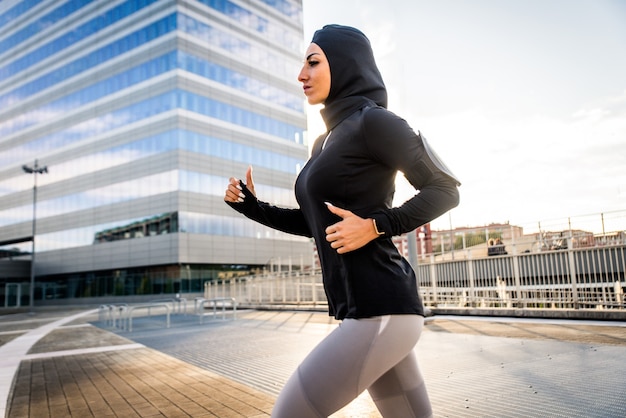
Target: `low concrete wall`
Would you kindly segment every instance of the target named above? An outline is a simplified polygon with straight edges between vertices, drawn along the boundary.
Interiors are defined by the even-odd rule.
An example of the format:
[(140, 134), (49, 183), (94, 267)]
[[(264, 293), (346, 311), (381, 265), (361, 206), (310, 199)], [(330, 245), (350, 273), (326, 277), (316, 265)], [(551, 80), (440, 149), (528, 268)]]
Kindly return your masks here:
[(621, 310), (601, 309), (582, 309), (578, 310), (568, 309), (518, 309), (496, 308), (445, 308), (429, 307), (430, 311), (435, 315), (483, 316), (490, 317), (506, 317), (529, 318), (556, 319), (600, 320), (607, 321), (626, 321), (626, 311)]

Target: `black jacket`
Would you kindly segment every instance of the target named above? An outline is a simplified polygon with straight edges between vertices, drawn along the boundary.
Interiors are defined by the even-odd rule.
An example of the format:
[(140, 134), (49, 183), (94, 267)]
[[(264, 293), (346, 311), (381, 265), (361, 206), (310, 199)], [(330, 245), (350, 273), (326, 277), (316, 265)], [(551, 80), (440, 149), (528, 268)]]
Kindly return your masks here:
[[(243, 203), (232, 203), (231, 206), (251, 219), (281, 231), (314, 238), (322, 266), (324, 286), (329, 304), (329, 313), (338, 319), (367, 317), (389, 314), (423, 314), (423, 307), (418, 295), (416, 277), (408, 261), (399, 254), (392, 241), (392, 236), (406, 233), (434, 219), (458, 204), (458, 182), (432, 152), (421, 136), (413, 131), (405, 121), (387, 110), (372, 103), (341, 121), (332, 131), (323, 150), (322, 146), (327, 135), (320, 136), (315, 142), (311, 157), (298, 176), (295, 187), (299, 209), (279, 208), (258, 200), (244, 187), (245, 198)], [(324, 202), (349, 210), (364, 218), (374, 218), (383, 235), (357, 250), (339, 256), (325, 239), (325, 228), (341, 220), (328, 210)], [(420, 192), (399, 207), (392, 208), (396, 171), (402, 171), (411, 184)]]

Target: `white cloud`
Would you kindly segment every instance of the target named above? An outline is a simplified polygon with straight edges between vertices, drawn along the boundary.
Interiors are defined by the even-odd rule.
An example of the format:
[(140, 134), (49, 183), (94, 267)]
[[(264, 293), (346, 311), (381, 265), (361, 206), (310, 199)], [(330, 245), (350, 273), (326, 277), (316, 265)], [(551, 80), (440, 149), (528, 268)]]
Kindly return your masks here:
[(577, 112), (577, 119), (567, 120), (538, 116), (513, 121), (494, 117), (483, 110), (475, 110), (424, 120), (424, 133), (446, 161), (462, 180), (462, 204), (454, 211), (458, 221), (468, 225), (507, 221), (522, 223), (537, 222), (547, 218), (575, 216), (624, 209), (624, 185), (626, 181), (626, 113), (618, 116), (604, 108), (591, 112)]

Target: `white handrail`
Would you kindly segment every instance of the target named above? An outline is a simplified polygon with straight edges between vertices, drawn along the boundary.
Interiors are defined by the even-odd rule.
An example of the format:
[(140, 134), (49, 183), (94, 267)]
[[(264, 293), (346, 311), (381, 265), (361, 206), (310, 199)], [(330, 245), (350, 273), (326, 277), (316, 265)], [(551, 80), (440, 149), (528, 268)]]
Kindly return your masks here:
[(148, 315), (150, 315), (151, 308), (166, 307), (166, 328), (170, 328), (170, 306), (166, 303), (153, 303), (151, 304), (147, 304), (139, 305), (128, 308), (126, 316), (126, 320), (128, 324), (128, 331), (132, 333), (132, 315), (134, 311), (141, 309), (148, 309)]
[[(183, 312), (185, 316), (187, 313), (187, 298), (175, 297), (177, 298), (168, 298), (151, 300), (147, 303), (172, 303), (173, 313), (179, 313)], [(183, 308), (180, 307), (182, 302)], [(183, 311), (184, 308), (184, 313)]]
[(222, 315), (222, 319), (226, 319), (226, 312), (225, 310), (227, 303), (224, 302), (230, 302), (233, 309), (233, 319), (236, 319), (236, 315), (237, 303), (235, 298), (229, 297), (222, 297), (218, 298), (207, 299), (197, 298), (197, 308), (196, 312), (199, 316), (199, 322), (202, 323), (205, 315), (203, 311), (206, 304), (208, 303), (212, 304), (213, 308), (213, 318), (215, 318), (217, 314), (217, 304), (221, 301)]
[(127, 309), (128, 305), (125, 303), (114, 303), (112, 304), (106, 304), (100, 305), (99, 310), (99, 320), (105, 323), (106, 326), (116, 327), (116, 317), (114, 316), (114, 312), (117, 308), (119, 322), (121, 325), (123, 317), (123, 312)]

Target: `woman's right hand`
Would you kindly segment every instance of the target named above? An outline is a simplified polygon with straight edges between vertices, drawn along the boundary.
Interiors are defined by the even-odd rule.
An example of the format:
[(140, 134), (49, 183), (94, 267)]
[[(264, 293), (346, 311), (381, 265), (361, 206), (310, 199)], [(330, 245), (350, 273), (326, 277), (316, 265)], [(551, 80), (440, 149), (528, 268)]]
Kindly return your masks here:
[[(235, 202), (242, 203), (244, 200), (245, 196), (242, 190), (239, 179), (232, 177), (229, 180), (228, 186), (225, 192), (224, 201), (228, 202), (237, 203)], [(251, 193), (256, 196), (252, 174), (252, 168), (251, 166), (247, 169), (246, 176), (246, 186)]]

